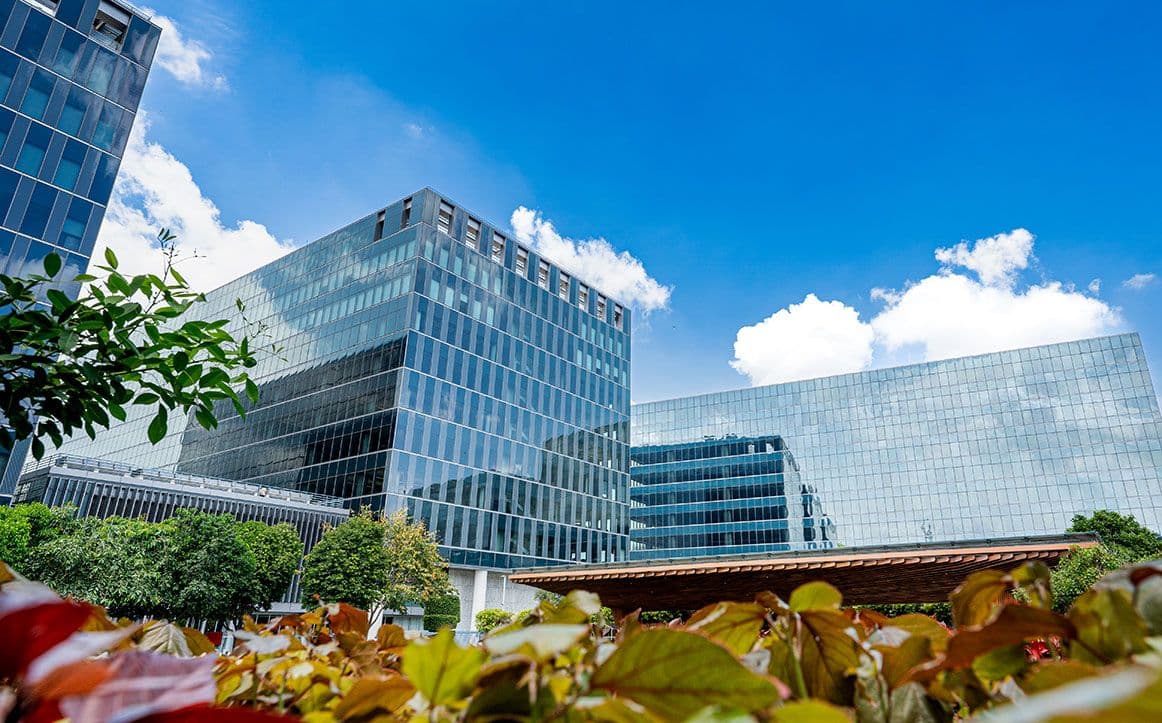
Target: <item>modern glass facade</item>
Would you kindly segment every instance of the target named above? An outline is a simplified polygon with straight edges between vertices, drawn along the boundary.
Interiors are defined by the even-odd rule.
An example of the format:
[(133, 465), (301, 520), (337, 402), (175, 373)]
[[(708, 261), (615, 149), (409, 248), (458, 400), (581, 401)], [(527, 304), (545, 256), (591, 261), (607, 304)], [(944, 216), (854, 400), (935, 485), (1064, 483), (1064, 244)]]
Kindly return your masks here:
[[(1063, 532), (1073, 516), (1104, 508), (1129, 513), (1153, 529), (1162, 529), (1162, 419), (1138, 335), (1127, 334), (637, 405), (632, 409), (634, 457), (667, 448), (696, 447), (707, 439), (759, 437), (776, 432), (794, 453), (802, 483), (821, 498), (835, 524), (836, 543), (846, 546), (994, 538)], [(648, 466), (634, 467), (634, 520), (648, 518), (635, 501), (647, 502)], [(652, 555), (647, 536), (634, 530), (631, 557)]]
[[(54, 251), (65, 262), (61, 277), (67, 280), (86, 270), (160, 35), (160, 29), (128, 4), (106, 0), (0, 0), (0, 273), (21, 276), (43, 271), (43, 258)], [(6, 470), (0, 488), (0, 502), (12, 488), (24, 457), (24, 446), (18, 446), (10, 460), (0, 451), (0, 470)], [(62, 286), (72, 296), (78, 290), (71, 282)]]
[(266, 356), (254, 372), (262, 396), (244, 420), (222, 404), (219, 428), (208, 432), (182, 416), (171, 418), (171, 434), (155, 448), (145, 442), (150, 409), (96, 438), (68, 440), (61, 452), (344, 498), (351, 507), (405, 508), (437, 533), (444, 553), (454, 565), (501, 568), (627, 559), (628, 544), (630, 311), (431, 190), (425, 190), (339, 230), (213, 292), (199, 315), (208, 318), (233, 318), (235, 298), (244, 301), (249, 318), (263, 322), (281, 353)]
[(833, 548), (834, 529), (813, 489), (802, 482), (797, 462), (782, 438), (776, 435), (749, 437), (729, 436), (686, 443), (638, 446), (631, 449), (631, 558), (650, 559)]

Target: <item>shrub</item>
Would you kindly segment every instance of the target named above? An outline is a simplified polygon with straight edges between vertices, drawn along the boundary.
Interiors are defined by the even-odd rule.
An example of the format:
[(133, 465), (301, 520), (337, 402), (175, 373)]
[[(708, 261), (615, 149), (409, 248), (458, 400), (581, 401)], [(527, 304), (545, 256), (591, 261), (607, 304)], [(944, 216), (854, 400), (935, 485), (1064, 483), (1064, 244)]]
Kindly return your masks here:
[(507, 611), (499, 609), (490, 608), (481, 610), (476, 616), (475, 621), (477, 631), (486, 633), (497, 627), (511, 623), (513, 620), (513, 614)]
[(433, 596), (424, 606), (423, 625), (426, 631), (437, 631), (445, 627), (454, 629), (460, 621), (460, 597), (454, 593), (447, 593), (442, 595)]
[(0, 693), (8, 720), (136, 720), (145, 715), (153, 723), (207, 719), (258, 722), (298, 715), (312, 723), (406, 720), (453, 721), (501, 720), (658, 722), (671, 720), (872, 723), (982, 719), (1005, 722), (1082, 720), (1131, 721), (1152, 719), (1162, 692), (1162, 665), (1154, 651), (1162, 628), (1162, 563), (1140, 564), (1110, 572), (1074, 601), (1065, 615), (1052, 611), (1051, 573), (1043, 563), (1031, 561), (1008, 572), (989, 569), (972, 574), (950, 597), (952, 629), (916, 612), (892, 619), (869, 609), (844, 610), (840, 592), (824, 582), (805, 583), (785, 599), (762, 592), (751, 602), (717, 602), (693, 613), (684, 623), (647, 625), (634, 615), (623, 620), (616, 638), (606, 639), (590, 620), (601, 611), (597, 596), (576, 590), (558, 602), (544, 600), (508, 629), (496, 630), (479, 645), (459, 646), (450, 630), (410, 641), (398, 626), (385, 625), (368, 641), (368, 614), (344, 604), (334, 604), (259, 626), (247, 618), (237, 635), (241, 647), (232, 655), (217, 656), (202, 634), (164, 623), (112, 622), (101, 608), (55, 596), (45, 586), (19, 579), (0, 564), (0, 629), (6, 654), (0, 658)]

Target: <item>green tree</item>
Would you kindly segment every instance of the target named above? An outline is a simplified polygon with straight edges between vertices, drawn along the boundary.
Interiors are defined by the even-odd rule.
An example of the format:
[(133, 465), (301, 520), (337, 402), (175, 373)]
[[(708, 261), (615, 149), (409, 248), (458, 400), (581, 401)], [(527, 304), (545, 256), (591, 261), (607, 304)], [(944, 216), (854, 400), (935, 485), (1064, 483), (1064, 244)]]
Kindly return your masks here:
[(238, 522), (235, 529), (239, 538), (255, 558), (257, 590), (253, 595), (257, 609), (269, 609), (273, 603), (281, 599), (288, 587), (303, 557), (304, 545), (295, 528), (286, 522), (272, 526), (258, 521)]
[[(405, 611), (407, 604), (423, 603), (436, 596), (451, 592), (451, 587), (447, 572), (447, 562), (439, 553), (435, 537), (422, 522), (410, 522), (405, 511), (400, 510), (380, 522), (384, 528), (384, 542), (387, 553), (387, 581), (377, 606), (385, 610)], [(457, 609), (457, 623), (460, 616)]]
[[(0, 413), (8, 425), (0, 430), (0, 446), (10, 450), (16, 441), (31, 438), (31, 452), (38, 460), (44, 454), (46, 437), (59, 447), (64, 437), (81, 431), (94, 438), (96, 426), (109, 427), (111, 418), (125, 420), (127, 404), (156, 407), (147, 437), (155, 443), (165, 436), (170, 411), (192, 412), (202, 427), (216, 427), (216, 403), (231, 403), (240, 415), (246, 412), (238, 394), (243, 391), (253, 404), (259, 391), (245, 370), (257, 364), (248, 336), (237, 341), (227, 329), (228, 319), (178, 321), (205, 297), (191, 290), (172, 264), (176, 255), (173, 235), (163, 230), (158, 237), (167, 259), (162, 275), (144, 274), (128, 277), (118, 271), (118, 260), (110, 249), (105, 252), (106, 265), (97, 265), (102, 277), (82, 273), (72, 281), (86, 285), (76, 301), (59, 288), (62, 260), (50, 253), (43, 262), (44, 272), (23, 279), (0, 274), (0, 375)], [(246, 327), (243, 304), (236, 302)]]
[(478, 612), (475, 618), (476, 630), (480, 632), (488, 632), (497, 627), (511, 623), (514, 617), (512, 613), (501, 609), (487, 608)]
[(1162, 557), (1162, 540), (1157, 533), (1142, 525), (1132, 515), (1124, 515), (1108, 510), (1097, 510), (1091, 516), (1075, 515), (1067, 532), (1098, 532), (1103, 543), (1119, 556), (1130, 562), (1149, 560)]
[(461, 618), (459, 596), (453, 592), (444, 592), (433, 595), (424, 602), (423, 628), (428, 631), (437, 631), (443, 628), (455, 628)]
[(137, 617), (159, 617), (164, 615), (161, 563), (165, 554), (165, 542), (158, 525), (141, 520), (118, 518), (99, 519), (81, 518), (69, 532), (37, 546), (30, 551), (26, 566), (28, 575), (53, 587), (62, 593), (104, 606), (115, 616)]
[(312, 607), (316, 598), (324, 603), (344, 602), (365, 610), (370, 609), (381, 596), (387, 584), (387, 552), (384, 546), (384, 529), (378, 518), (369, 510), (365, 509), (338, 525), (328, 528), (304, 560), (301, 582), (304, 606)]
[(1126, 560), (1114, 550), (1103, 545), (1088, 548), (1073, 548), (1058, 561), (1050, 576), (1050, 584), (1053, 596), (1053, 608), (1058, 612), (1065, 613), (1077, 598), (1092, 586), (1107, 573), (1126, 564)]
[(411, 522), (403, 510), (386, 517), (365, 509), (339, 525), (327, 530), (320, 541), (305, 558), (302, 577), (303, 603), (308, 606), (316, 596), (324, 602), (345, 602), (371, 611), (371, 619), (376, 621), (386, 610), (405, 611), (409, 604), (423, 604), (434, 596), (448, 592), (451, 588), (447, 574), (447, 563), (439, 554), (435, 538), (422, 523)]
[(22, 504), (9, 507), (0, 507), (0, 558), (19, 571), (23, 570), (23, 566), (28, 552), (36, 547), (69, 533), (76, 526), (75, 507), (51, 508), (39, 502)]
[(221, 621), (235, 620), (254, 609), (258, 603), (256, 594), (260, 587), (255, 556), (237, 534), (235, 518), (228, 514), (214, 514), (182, 508), (174, 516), (158, 524), (165, 543), (160, 565), (162, 596), (166, 613), (174, 620), (198, 620)]

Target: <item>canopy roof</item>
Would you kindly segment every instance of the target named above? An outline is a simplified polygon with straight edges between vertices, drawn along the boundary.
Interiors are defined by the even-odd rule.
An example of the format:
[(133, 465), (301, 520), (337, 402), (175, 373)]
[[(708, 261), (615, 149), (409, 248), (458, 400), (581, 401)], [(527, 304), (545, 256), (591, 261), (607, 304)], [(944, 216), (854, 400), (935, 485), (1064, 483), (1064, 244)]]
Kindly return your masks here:
[(720, 600), (751, 600), (757, 592), (772, 591), (787, 600), (793, 588), (812, 580), (825, 580), (840, 589), (847, 604), (942, 602), (970, 573), (985, 569), (1009, 569), (1029, 560), (1040, 560), (1052, 567), (1071, 547), (1092, 547), (1100, 542), (1096, 534), (1084, 533), (1051, 536), (838, 549), (822, 551), (680, 559), (663, 561), (579, 565), (519, 570), (510, 575), (510, 581), (564, 594), (575, 588), (597, 593), (605, 605), (620, 610), (647, 609), (692, 610)]

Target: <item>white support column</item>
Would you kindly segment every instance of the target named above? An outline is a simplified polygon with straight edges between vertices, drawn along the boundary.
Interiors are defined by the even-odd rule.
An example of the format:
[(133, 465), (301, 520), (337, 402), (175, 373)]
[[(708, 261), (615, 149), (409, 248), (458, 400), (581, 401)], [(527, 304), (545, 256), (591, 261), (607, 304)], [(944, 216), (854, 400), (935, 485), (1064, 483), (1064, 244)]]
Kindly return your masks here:
[(466, 621), (465, 629), (472, 630), (476, 630), (476, 615), (487, 607), (488, 570), (474, 570), (472, 601), (471, 606), (471, 615), (470, 620)]

